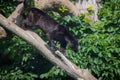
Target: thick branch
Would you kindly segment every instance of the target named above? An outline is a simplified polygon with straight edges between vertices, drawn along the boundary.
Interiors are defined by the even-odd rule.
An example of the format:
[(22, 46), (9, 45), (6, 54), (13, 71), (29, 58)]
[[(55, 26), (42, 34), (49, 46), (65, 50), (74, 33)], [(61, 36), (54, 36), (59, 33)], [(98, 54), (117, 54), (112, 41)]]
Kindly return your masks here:
[(22, 23), (23, 18), (20, 14), (23, 9), (23, 3), (22, 3), (18, 5), (15, 10), (8, 18), (9, 21), (13, 22), (19, 26), (21, 26), (21, 21)]
[(57, 7), (62, 6), (64, 6), (69, 10), (67, 11), (75, 16), (78, 16), (80, 14), (78, 9), (68, 0), (34, 0), (35, 4), (36, 7), (40, 9), (54, 8)]
[(84, 70), (81, 69), (76, 66), (75, 67), (75, 63), (73, 66), (73, 63), (72, 63), (63, 56), (65, 55), (62, 55), (59, 51), (59, 55), (58, 56), (60, 57), (58, 57), (54, 54), (53, 53), (50, 49), (48, 45), (35, 33), (31, 31), (25, 31), (13, 23), (9, 21), (1, 15), (0, 16), (0, 24), (5, 28), (11, 31), (25, 40), (30, 44), (32, 45), (41, 52), (42, 55), (46, 57), (45, 58), (52, 62), (54, 64), (60, 67), (61, 69), (74, 78), (80, 80), (98, 80), (92, 76), (88, 71)]
[[(21, 26), (21, 21), (22, 23), (23, 18), (20, 14), (23, 9), (23, 4), (22, 3), (18, 5), (15, 10), (8, 18), (8, 20), (13, 22), (18, 25)], [(13, 34), (11, 33), (6, 32), (6, 30), (2, 27), (0, 25), (0, 40), (3, 40), (3, 38), (9, 37)]]

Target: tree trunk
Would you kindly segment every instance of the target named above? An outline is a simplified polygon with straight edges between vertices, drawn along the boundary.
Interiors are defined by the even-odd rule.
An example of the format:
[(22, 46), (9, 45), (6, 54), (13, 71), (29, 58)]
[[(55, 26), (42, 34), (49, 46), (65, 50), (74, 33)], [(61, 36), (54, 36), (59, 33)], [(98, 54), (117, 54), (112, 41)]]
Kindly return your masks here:
[(100, 9), (101, 7), (101, 2), (99, 1), (98, 3), (98, 0), (76, 0), (76, 3), (75, 4), (80, 13), (87, 14), (89, 12), (88, 9), (89, 8), (91, 7), (92, 15), (88, 15), (88, 16), (91, 20), (96, 21), (98, 20), (98, 15), (97, 15), (99, 7)]

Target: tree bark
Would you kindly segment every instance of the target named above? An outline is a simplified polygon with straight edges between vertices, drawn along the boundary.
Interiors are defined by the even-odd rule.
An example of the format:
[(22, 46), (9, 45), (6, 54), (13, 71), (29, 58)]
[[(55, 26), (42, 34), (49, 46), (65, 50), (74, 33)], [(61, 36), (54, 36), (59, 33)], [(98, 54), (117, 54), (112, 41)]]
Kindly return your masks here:
[(52, 63), (56, 65), (64, 71), (69, 75), (74, 78), (78, 80), (98, 80), (88, 72), (88, 70), (81, 69), (74, 64), (69, 61), (63, 54), (58, 51), (54, 52), (56, 53), (55, 55), (53, 51), (51, 51), (48, 45), (35, 33), (31, 31), (26, 30), (28, 31), (26, 31), (22, 29), (15, 24), (10, 21), (9, 21), (4, 17), (1, 15), (0, 16), (0, 25), (1, 25), (5, 28), (9, 30), (19, 36), (25, 40), (30, 44), (32, 45), (37, 49), (38, 49), (39, 52), (40, 50), (40, 54), (44, 56), (45, 56), (45, 58), (52, 62)]

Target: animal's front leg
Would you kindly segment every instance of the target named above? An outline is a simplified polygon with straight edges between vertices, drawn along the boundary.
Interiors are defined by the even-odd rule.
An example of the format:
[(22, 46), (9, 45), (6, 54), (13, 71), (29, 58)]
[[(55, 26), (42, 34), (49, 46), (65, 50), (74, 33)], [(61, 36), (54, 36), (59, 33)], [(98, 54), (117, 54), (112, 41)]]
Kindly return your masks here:
[(50, 43), (51, 47), (51, 49), (55, 51), (58, 50), (58, 49), (55, 44), (53, 39), (50, 33), (47, 33), (46, 35)]
[(26, 26), (27, 28), (26, 22), (27, 24), (27, 20), (23, 20), (22, 23), (21, 29), (22, 28), (25, 30), (27, 30)]
[(54, 41), (55, 40), (50, 40), (51, 48), (51, 49), (55, 51), (58, 50), (58, 49), (55, 44)]
[(63, 53), (65, 53), (65, 51), (67, 43), (66, 41), (61, 41), (60, 44), (61, 46), (60, 51)]

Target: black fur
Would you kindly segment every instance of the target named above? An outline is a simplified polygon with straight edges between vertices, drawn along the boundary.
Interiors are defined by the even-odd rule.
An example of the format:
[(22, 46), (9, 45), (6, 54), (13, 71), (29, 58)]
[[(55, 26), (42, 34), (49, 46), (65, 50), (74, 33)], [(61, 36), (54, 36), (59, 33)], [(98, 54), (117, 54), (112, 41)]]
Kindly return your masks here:
[(73, 51), (77, 52), (78, 50), (78, 44), (77, 40), (71, 33), (67, 28), (62, 25), (59, 24), (53, 19), (45, 13), (42, 11), (38, 9), (34, 8), (28, 7), (26, 3), (26, 0), (24, 2), (24, 7), (25, 9), (23, 10), (28, 12), (28, 15), (25, 20), (24, 20), (22, 25), (24, 26), (22, 27), (30, 27), (35, 26), (41, 28), (46, 35), (51, 45), (51, 47), (54, 51), (55, 50), (57, 49), (54, 43), (54, 41), (59, 41), (61, 46), (61, 51), (65, 52), (64, 51), (65, 49), (67, 44), (69, 44), (69, 45)]

